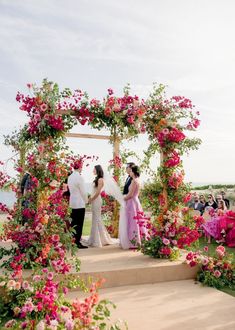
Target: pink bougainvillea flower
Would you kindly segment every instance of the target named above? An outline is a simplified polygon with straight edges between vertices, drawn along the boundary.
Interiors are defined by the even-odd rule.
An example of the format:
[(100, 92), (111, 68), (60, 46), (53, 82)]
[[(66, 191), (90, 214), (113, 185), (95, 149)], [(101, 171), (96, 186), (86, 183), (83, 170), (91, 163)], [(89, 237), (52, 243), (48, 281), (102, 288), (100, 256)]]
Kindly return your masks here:
[(54, 276), (55, 275), (51, 272), (48, 272), (47, 277), (48, 280), (52, 280)]
[(114, 93), (112, 89), (110, 87), (108, 90), (108, 94), (111, 95), (115, 94)]
[(164, 238), (162, 239), (163, 243), (163, 244), (168, 245), (170, 244), (170, 240), (166, 238)]
[(51, 236), (52, 242), (59, 242), (60, 240), (60, 236), (56, 234), (54, 234)]
[(135, 120), (134, 116), (131, 116), (127, 118), (127, 122), (130, 124), (132, 124), (136, 121)]
[(16, 323), (16, 320), (12, 319), (13, 320), (9, 320), (5, 325), (5, 328), (13, 328)]
[(47, 111), (48, 107), (48, 105), (44, 103), (40, 106), (40, 110), (43, 112)]
[(207, 257), (203, 257), (201, 260), (203, 266), (206, 266), (209, 262), (208, 258)]
[(217, 247), (216, 250), (217, 255), (221, 258), (224, 257), (225, 253), (225, 251), (226, 251), (224, 246), (221, 245)]
[(208, 252), (209, 249), (208, 246), (204, 246), (203, 250), (206, 252)]
[(221, 276), (221, 272), (219, 270), (215, 270), (214, 275), (217, 279), (218, 278)]

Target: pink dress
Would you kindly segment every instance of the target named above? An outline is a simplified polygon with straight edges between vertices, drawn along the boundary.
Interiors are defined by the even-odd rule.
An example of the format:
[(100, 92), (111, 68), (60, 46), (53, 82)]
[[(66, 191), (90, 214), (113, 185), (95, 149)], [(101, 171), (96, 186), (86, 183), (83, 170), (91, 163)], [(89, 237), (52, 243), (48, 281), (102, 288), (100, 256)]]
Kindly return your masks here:
[[(134, 248), (141, 244), (141, 236), (146, 234), (146, 230), (144, 226), (141, 226), (136, 218), (137, 217), (139, 212), (143, 213), (143, 210), (140, 203), (139, 198), (139, 191), (140, 189), (138, 185), (133, 182), (134, 186), (134, 193), (132, 197), (126, 201), (126, 207), (127, 225), (128, 237), (131, 242), (130, 243), (130, 248)], [(131, 241), (134, 240), (134, 242)]]
[(216, 216), (218, 215), (215, 216), (211, 218), (212, 219), (206, 222), (206, 223), (202, 225), (202, 227), (204, 230), (206, 236), (210, 236), (214, 238), (216, 240), (220, 240), (222, 238), (221, 233), (220, 216)]
[(228, 247), (235, 247), (235, 213), (231, 211), (228, 211), (220, 220), (220, 226), (222, 231), (223, 229), (226, 234), (225, 238), (225, 242)]

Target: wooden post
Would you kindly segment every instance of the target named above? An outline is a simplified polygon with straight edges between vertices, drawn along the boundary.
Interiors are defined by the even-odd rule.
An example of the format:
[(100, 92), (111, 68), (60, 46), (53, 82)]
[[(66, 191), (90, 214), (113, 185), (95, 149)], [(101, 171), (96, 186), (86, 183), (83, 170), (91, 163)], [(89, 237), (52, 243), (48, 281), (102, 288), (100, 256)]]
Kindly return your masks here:
[[(119, 227), (119, 204), (115, 199), (114, 204), (114, 209), (112, 218), (113, 236), (113, 237), (117, 238), (118, 237)], [(115, 159), (115, 157), (120, 157), (120, 139), (117, 134), (116, 131), (116, 129), (114, 127), (113, 138), (112, 136), (113, 142), (113, 159)], [(119, 185), (119, 179), (120, 181), (119, 174), (119, 167), (118, 169), (115, 165), (113, 175), (117, 178), (117, 182)]]
[(19, 164), (22, 169), (22, 171), (20, 175), (21, 180), (22, 178), (25, 173), (25, 157), (26, 151), (25, 153), (25, 148), (20, 148), (19, 151)]
[[(21, 147), (23, 148), (17, 149), (19, 152), (19, 165), (22, 169), (22, 172), (20, 172), (18, 185), (19, 189), (19, 191), (21, 191), (21, 185), (22, 179), (25, 173), (25, 157), (26, 151), (25, 153), (25, 148)], [(22, 212), (22, 201), (20, 197), (22, 197), (20, 192), (20, 194), (21, 195), (16, 194), (18, 195), (17, 200), (18, 209)]]

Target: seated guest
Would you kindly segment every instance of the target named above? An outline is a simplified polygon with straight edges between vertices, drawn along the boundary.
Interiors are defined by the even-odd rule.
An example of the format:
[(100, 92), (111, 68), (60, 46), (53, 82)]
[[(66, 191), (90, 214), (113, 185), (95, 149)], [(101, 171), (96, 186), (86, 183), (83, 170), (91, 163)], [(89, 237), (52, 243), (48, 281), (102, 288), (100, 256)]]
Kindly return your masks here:
[(199, 195), (197, 194), (195, 194), (193, 200), (189, 205), (189, 208), (193, 208), (192, 209), (200, 211), (201, 215), (202, 214), (204, 210), (204, 206), (201, 202), (200, 204), (199, 198)]
[(218, 205), (217, 212), (218, 214), (218, 211), (224, 211), (222, 213), (225, 211), (227, 211), (227, 208), (224, 200), (220, 199), (222, 200), (218, 200)]
[(230, 207), (230, 201), (226, 198), (225, 197), (225, 192), (223, 191), (221, 191), (221, 194), (222, 198), (226, 205), (227, 209), (231, 208)]
[(206, 202), (205, 197), (204, 195), (200, 195), (199, 200), (199, 201), (204, 207), (202, 214), (204, 211)]
[(205, 205), (205, 210), (209, 211), (212, 207), (214, 210), (218, 208), (218, 206), (213, 195), (211, 194), (208, 195), (208, 200)]

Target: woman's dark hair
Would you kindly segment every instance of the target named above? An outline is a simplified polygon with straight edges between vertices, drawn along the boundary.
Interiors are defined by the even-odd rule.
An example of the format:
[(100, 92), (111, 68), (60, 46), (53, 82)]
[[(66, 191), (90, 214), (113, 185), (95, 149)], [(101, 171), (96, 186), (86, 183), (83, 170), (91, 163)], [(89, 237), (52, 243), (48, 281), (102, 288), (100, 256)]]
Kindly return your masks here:
[(138, 166), (137, 165), (133, 165), (132, 167), (131, 165), (131, 169), (132, 171), (136, 177), (140, 177), (140, 171)]
[(103, 178), (104, 177), (104, 173), (102, 167), (100, 165), (96, 165), (94, 168), (96, 169), (96, 174), (97, 174), (95, 179), (94, 182), (96, 187), (98, 186), (98, 182), (99, 178)]

